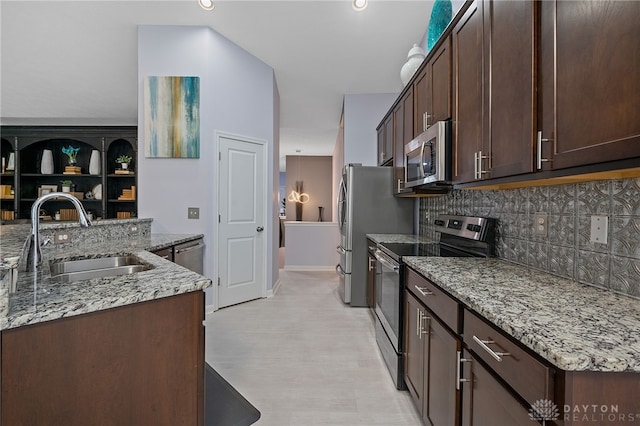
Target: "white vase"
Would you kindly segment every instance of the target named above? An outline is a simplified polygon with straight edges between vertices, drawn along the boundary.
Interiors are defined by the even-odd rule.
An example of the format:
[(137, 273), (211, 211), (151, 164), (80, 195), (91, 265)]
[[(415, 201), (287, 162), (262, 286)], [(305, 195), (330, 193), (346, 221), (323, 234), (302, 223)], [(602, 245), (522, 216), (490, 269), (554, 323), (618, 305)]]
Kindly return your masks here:
[(53, 160), (53, 156), (52, 151), (48, 149), (44, 149), (43, 152), (41, 162), (41, 174), (53, 174), (54, 170)]
[(424, 60), (425, 56), (424, 50), (415, 43), (408, 53), (408, 59), (406, 63), (402, 66), (400, 74), (402, 83), (406, 86), (406, 85)]
[(94, 175), (99, 175), (101, 171), (100, 158), (100, 152), (97, 150), (92, 150), (90, 158), (89, 167), (89, 174)]
[(121, 167), (123, 170), (127, 170), (128, 168), (128, 163), (121, 163)]
[(70, 191), (70, 187), (64, 186), (62, 186), (62, 192), (65, 193), (69, 193)]

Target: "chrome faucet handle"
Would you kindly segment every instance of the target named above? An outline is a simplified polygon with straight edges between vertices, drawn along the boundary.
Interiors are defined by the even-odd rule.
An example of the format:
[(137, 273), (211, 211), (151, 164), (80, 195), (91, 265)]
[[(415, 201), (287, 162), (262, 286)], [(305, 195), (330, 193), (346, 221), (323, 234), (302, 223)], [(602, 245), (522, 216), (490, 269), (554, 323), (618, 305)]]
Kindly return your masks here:
[(43, 239), (40, 245), (42, 247), (46, 246), (52, 243), (52, 239), (49, 237), (47, 237)]

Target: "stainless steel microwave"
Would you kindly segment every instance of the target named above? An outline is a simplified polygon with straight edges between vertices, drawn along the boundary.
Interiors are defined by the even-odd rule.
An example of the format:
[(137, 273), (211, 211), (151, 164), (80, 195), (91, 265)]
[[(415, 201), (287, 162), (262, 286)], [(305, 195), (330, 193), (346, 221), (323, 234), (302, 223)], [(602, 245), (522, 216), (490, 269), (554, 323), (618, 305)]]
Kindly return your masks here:
[(436, 122), (411, 141), (404, 146), (405, 161), (405, 187), (430, 186), (437, 186), (450, 185), (451, 181), (451, 120)]

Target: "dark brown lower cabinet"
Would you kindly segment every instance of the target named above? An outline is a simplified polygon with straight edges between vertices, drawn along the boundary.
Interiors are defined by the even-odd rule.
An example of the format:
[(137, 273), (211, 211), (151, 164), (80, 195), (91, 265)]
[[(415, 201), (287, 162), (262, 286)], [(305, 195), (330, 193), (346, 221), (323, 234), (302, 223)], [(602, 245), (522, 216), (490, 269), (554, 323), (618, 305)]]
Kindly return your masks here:
[(529, 416), (529, 410), (524, 406), (509, 392), (501, 384), (466, 348), (463, 352), (462, 375), (467, 381), (462, 383), (462, 426), (482, 425), (501, 426), (515, 426), (519, 425), (528, 426), (536, 424)]
[(406, 327), (407, 332), (405, 338), (405, 380), (416, 405), (426, 425), (459, 425), (459, 414), (460, 392), (456, 387), (457, 371), (457, 352), (461, 347), (461, 341), (444, 326), (437, 317), (416, 299), (411, 292), (407, 291), (405, 303)]
[(1, 335), (1, 425), (7, 425), (185, 425), (204, 425), (204, 292), (197, 291), (174, 296), (3, 331)]

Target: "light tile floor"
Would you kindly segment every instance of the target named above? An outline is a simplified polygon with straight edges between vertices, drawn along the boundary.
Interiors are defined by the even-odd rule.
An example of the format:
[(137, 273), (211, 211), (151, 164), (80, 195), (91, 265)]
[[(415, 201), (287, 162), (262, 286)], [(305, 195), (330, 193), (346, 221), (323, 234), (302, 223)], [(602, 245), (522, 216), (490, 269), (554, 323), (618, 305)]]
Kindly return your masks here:
[(280, 270), (281, 285), (275, 296), (222, 309), (206, 316), (206, 360), (215, 369), (261, 412), (261, 419), (255, 424), (261, 426), (310, 425), (360, 425), (409, 426), (422, 424), (408, 392), (396, 390), (382, 359), (375, 341), (372, 318), (368, 308), (349, 308), (341, 302), (338, 292), (338, 280), (334, 272), (297, 272)]

